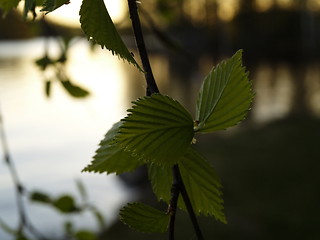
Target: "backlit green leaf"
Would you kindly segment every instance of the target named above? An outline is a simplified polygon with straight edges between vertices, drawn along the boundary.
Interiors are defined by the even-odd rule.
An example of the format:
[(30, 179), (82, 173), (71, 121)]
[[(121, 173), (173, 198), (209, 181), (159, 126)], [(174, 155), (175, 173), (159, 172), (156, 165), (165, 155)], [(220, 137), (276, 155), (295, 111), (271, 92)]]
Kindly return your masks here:
[(147, 233), (162, 232), (166, 232), (169, 222), (169, 215), (161, 211), (147, 205), (140, 203), (131, 203), (121, 209), (120, 214), (120, 220), (127, 225), (132, 228), (138, 231)]
[[(225, 223), (226, 221), (223, 211), (223, 202), (221, 190), (220, 191), (221, 186), (220, 182), (214, 170), (211, 166), (197, 151), (190, 147), (188, 151), (178, 164), (185, 187), (188, 194), (194, 210), (196, 214), (201, 214), (215, 216), (215, 218)], [(152, 184), (153, 190), (159, 200), (162, 200), (169, 203), (171, 196), (172, 174), (172, 169), (167, 167), (163, 168), (157, 166), (153, 164), (151, 164), (148, 169), (149, 178)], [(181, 197), (180, 195), (178, 203), (179, 208), (186, 209)]]
[(46, 12), (46, 14), (53, 11), (62, 6), (66, 4), (69, 4), (70, 2), (70, 0), (45, 0), (43, 4), (43, 8), (40, 10)]
[(204, 80), (198, 96), (197, 103), (196, 120), (200, 121), (196, 130), (200, 132), (211, 132), (228, 128), (237, 124), (245, 118), (249, 109), (253, 99), (252, 84), (248, 78), (248, 74), (242, 64), (242, 52), (240, 49), (232, 58), (219, 64), (216, 68), (213, 68)]
[(132, 109), (127, 110), (130, 112), (126, 118), (122, 119), (123, 124), (119, 129), (119, 133), (116, 137), (114, 142), (118, 144), (127, 151), (131, 152), (134, 155), (146, 162), (153, 162), (159, 165), (172, 165), (178, 162), (187, 150), (191, 142), (194, 135), (193, 126), (193, 121), (190, 115), (184, 107), (176, 101), (169, 97), (158, 94), (154, 94), (150, 97), (141, 98), (134, 102)]
[(179, 163), (180, 172), (188, 194), (193, 207), (195, 212), (198, 214), (210, 215), (214, 217), (224, 223), (227, 223), (223, 211), (223, 203), (220, 180), (214, 170), (211, 166), (201, 154), (197, 151), (190, 147), (189, 151)]
[(80, 11), (80, 19), (81, 27), (89, 39), (91, 39), (104, 48), (105, 47), (113, 53), (111, 54), (116, 54), (121, 58), (126, 60), (134, 65), (140, 70), (141, 69), (134, 59), (132, 55), (127, 48), (122, 40), (115, 27), (110, 17), (106, 7), (103, 0), (83, 0), (82, 5)]
[(169, 203), (171, 195), (171, 188), (173, 179), (172, 172), (172, 167), (161, 167), (153, 163), (148, 165), (148, 175), (152, 185), (153, 191), (159, 200)]
[(132, 171), (138, 166), (143, 164), (137, 157), (133, 157), (129, 152), (125, 152), (121, 147), (115, 144), (110, 144), (118, 132), (120, 126), (121, 126), (122, 122), (118, 122), (108, 131), (103, 140), (102, 140), (94, 158), (90, 165), (83, 169), (83, 171), (103, 173), (105, 172), (109, 174), (112, 173), (120, 174), (126, 172)]

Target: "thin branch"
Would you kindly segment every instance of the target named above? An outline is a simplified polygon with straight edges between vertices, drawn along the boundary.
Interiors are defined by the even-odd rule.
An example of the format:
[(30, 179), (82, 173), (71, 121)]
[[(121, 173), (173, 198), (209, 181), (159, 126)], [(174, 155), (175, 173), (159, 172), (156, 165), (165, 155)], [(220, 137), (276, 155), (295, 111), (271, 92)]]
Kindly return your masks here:
[[(170, 220), (169, 229), (169, 240), (174, 240), (174, 229), (175, 219), (178, 199), (180, 191), (186, 206), (193, 225), (197, 236), (198, 240), (203, 240), (203, 237), (189, 198), (182, 179), (179, 169), (178, 165), (174, 165), (172, 169), (173, 173), (173, 182), (171, 191), (171, 197), (169, 207)], [(139, 16), (138, 11), (137, 4), (136, 0), (128, 0), (129, 11), (136, 42), (145, 74), (147, 85), (147, 92), (146, 90), (148, 96), (154, 93), (158, 93), (159, 91), (153, 75), (147, 52), (145, 45)]]
[(174, 174), (174, 169), (172, 169), (173, 173), (173, 181), (171, 191), (171, 196), (168, 212), (170, 216), (169, 231), (169, 240), (174, 240), (174, 231), (175, 221), (177, 206), (178, 199), (180, 192), (180, 182), (175, 173)]
[(148, 96), (154, 93), (158, 93), (159, 91), (153, 75), (150, 63), (145, 45), (144, 39), (141, 26), (140, 19), (138, 13), (138, 9), (136, 0), (128, 0), (129, 11), (135, 38), (137, 46), (145, 74), (145, 76), (147, 84), (147, 94)]
[(20, 235), (23, 236), (23, 233), (25, 228), (29, 230), (36, 238), (41, 239), (47, 239), (43, 237), (42, 237), (27, 219), (26, 211), (23, 202), (24, 187), (23, 186), (19, 179), (17, 171), (12, 160), (10, 156), (9, 149), (5, 132), (2, 114), (0, 108), (0, 138), (4, 155), (4, 160), (9, 169), (11, 177), (15, 187), (16, 200), (19, 216), (19, 223), (18, 230), (16, 234), (20, 236)]
[(204, 238), (203, 236), (199, 225), (195, 214), (189, 197), (185, 188), (185, 186), (182, 179), (178, 165), (174, 165), (173, 169), (174, 173), (174, 176), (178, 179), (179, 187), (180, 192), (183, 198), (185, 204), (192, 223), (198, 240), (204, 240)]

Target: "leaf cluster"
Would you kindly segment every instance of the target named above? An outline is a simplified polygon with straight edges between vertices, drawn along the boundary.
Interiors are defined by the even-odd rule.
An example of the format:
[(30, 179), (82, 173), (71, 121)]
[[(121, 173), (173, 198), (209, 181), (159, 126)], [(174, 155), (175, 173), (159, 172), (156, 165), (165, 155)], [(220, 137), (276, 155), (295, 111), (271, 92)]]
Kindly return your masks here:
[[(69, 194), (62, 194), (55, 197), (48, 194), (42, 191), (24, 191), (24, 194), (27, 194), (29, 201), (49, 207), (58, 212), (66, 216), (70, 216), (79, 215), (85, 212), (88, 212), (92, 214), (96, 220), (101, 231), (105, 228), (106, 225), (103, 217), (101, 213), (94, 205), (90, 204), (86, 190), (82, 182), (78, 180), (76, 183), (77, 188), (80, 195), (80, 200), (76, 198)], [(40, 236), (38, 232), (34, 226), (33, 227), (25, 215), (24, 222), (25, 226), (23, 225), (18, 226), (16, 230), (8, 225), (0, 218), (0, 228), (12, 236), (17, 240), (45, 239), (51, 239), (44, 236)], [(98, 234), (90, 230), (86, 229), (77, 229), (72, 221), (67, 220), (64, 224), (64, 239), (77, 240), (98, 240)], [(35, 238), (31, 238), (32, 235)]]
[[(227, 223), (223, 210), (223, 203), (220, 180), (210, 164), (192, 145), (196, 133), (204, 133), (213, 132), (231, 127), (237, 124), (245, 118), (253, 99), (252, 84), (245, 69), (242, 65), (242, 51), (240, 50), (231, 58), (214, 67), (205, 78), (199, 92), (196, 107), (196, 120), (192, 119), (191, 114), (178, 102), (167, 96), (156, 94), (141, 98), (133, 102), (132, 108), (128, 110), (128, 115), (110, 129), (101, 142), (92, 162), (83, 171), (103, 173), (114, 173), (119, 174), (130, 171), (143, 164), (147, 164), (149, 177), (153, 187), (154, 192), (158, 199), (170, 203), (173, 165), (178, 165), (193, 208), (196, 213), (214, 217), (223, 223)], [(121, 211), (121, 217), (122, 221), (138, 231), (146, 232), (157, 231), (166, 231), (162, 227), (168, 223), (169, 213), (161, 212), (143, 204), (128, 204)], [(186, 209), (183, 201), (179, 199), (178, 205), (182, 210)], [(149, 223), (159, 226), (159, 228), (149, 227)]]
[(60, 55), (56, 58), (50, 56), (47, 50), (45, 52), (43, 56), (35, 61), (35, 63), (40, 69), (43, 72), (45, 85), (45, 92), (47, 97), (51, 96), (52, 83), (57, 82), (61, 84), (61, 85), (66, 91), (70, 96), (77, 98), (83, 98), (89, 96), (89, 91), (73, 82), (68, 75), (66, 68), (67, 66), (67, 58), (71, 40), (73, 40), (69, 38), (62, 38), (57, 40), (60, 44)]

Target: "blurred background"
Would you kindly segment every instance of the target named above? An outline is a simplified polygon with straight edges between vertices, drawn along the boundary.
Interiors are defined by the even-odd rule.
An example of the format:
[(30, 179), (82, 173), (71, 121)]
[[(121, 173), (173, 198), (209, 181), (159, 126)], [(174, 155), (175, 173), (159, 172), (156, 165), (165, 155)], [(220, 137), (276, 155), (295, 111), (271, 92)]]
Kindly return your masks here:
[[(139, 6), (147, 45), (155, 77), (162, 93), (167, 94), (180, 101), (193, 113), (198, 90), (203, 79), (213, 66), (223, 59), (230, 57), (239, 49), (244, 49), (244, 63), (253, 82), (256, 95), (248, 118), (239, 126), (207, 136), (198, 136), (198, 146), (217, 171), (223, 184), (227, 225), (217, 222), (212, 218), (199, 218), (206, 239), (319, 239), (320, 211), (318, 205), (320, 198), (319, 188), (320, 128), (320, 0), (143, 0)], [(90, 162), (99, 142), (113, 123), (125, 116), (131, 101), (145, 94), (145, 82), (142, 74), (132, 66), (113, 56), (109, 52), (89, 43), (80, 30), (78, 14), (81, 2), (75, 0), (44, 17), (40, 13), (34, 22), (30, 19), (24, 22), (21, 10), (11, 11), (0, 23), (0, 105), (11, 154), (24, 186), (29, 190), (42, 190), (54, 196), (65, 192), (79, 197), (75, 185), (75, 179), (81, 179), (87, 190), (90, 200), (103, 214), (107, 228), (101, 233), (102, 239), (166, 239), (166, 235), (147, 235), (136, 233), (117, 221), (118, 209), (128, 201), (137, 200), (157, 204), (147, 182), (144, 169), (120, 177), (81, 173), (82, 169)], [(62, 238), (63, 222), (72, 220), (77, 228), (87, 227), (99, 232), (94, 218), (87, 214), (65, 216), (49, 208), (25, 199), (30, 220), (42, 232), (57, 239)], [(15, 226), (19, 218), (15, 202), (14, 187), (7, 166), (3, 163), (0, 168), (0, 216), (8, 225)], [(138, 60), (125, 1), (109, 0), (105, 3), (125, 42)], [(177, 227), (177, 239), (196, 239), (187, 215), (179, 212)], [(14, 239), (0, 228), (0, 240)]]

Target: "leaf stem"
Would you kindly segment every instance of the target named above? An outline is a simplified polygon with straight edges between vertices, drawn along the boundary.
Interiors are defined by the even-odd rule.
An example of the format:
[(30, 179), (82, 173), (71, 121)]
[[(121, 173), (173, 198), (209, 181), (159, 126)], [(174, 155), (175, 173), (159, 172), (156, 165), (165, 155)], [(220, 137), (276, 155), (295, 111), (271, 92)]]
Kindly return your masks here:
[(204, 240), (204, 238), (203, 236), (199, 225), (194, 211), (189, 197), (182, 179), (178, 165), (174, 165), (173, 168), (174, 179), (175, 178), (177, 178), (180, 192), (183, 198), (185, 204), (192, 223), (198, 240)]
[(168, 211), (170, 215), (169, 230), (169, 240), (174, 240), (174, 233), (175, 219), (177, 207), (178, 198), (180, 193), (180, 182), (175, 173), (174, 168), (172, 169), (173, 175), (173, 181), (171, 189), (171, 197)]
[[(171, 196), (169, 208), (170, 219), (169, 228), (169, 240), (174, 240), (174, 229), (175, 219), (178, 199), (180, 192), (182, 196), (186, 206), (197, 236), (198, 240), (203, 240), (203, 237), (193, 209), (182, 179), (178, 165), (174, 165), (172, 169), (173, 173), (173, 182), (171, 192)], [(145, 78), (147, 83), (146, 95), (149, 96), (154, 93), (159, 93), (159, 91), (155, 80), (152, 71), (144, 41), (140, 20), (138, 12), (137, 1), (135, 0), (127, 0), (128, 2), (129, 11), (135, 38), (137, 46), (145, 74)]]
[(137, 46), (145, 74), (147, 85), (146, 95), (149, 96), (154, 93), (158, 93), (159, 91), (153, 75), (146, 48), (142, 31), (140, 20), (138, 13), (138, 9), (136, 0), (128, 0), (128, 4), (130, 16), (132, 23), (132, 25)]

